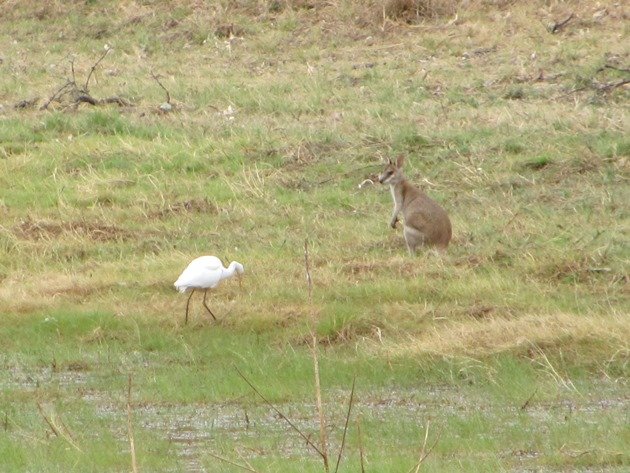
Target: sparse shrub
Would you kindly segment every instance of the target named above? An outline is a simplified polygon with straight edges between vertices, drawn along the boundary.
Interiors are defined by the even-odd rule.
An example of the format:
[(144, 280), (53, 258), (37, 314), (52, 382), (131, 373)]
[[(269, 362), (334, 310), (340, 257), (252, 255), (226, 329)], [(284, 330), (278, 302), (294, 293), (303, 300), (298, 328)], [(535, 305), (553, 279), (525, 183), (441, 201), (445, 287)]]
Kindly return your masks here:
[(418, 150), (424, 148), (430, 147), (431, 145), (430, 141), (424, 136), (414, 131), (412, 131), (405, 134), (401, 137), (403, 144), (406, 149), (413, 150)]
[(71, 127), (69, 117), (61, 113), (55, 113), (46, 117), (43, 123), (43, 130), (48, 131), (53, 131), (61, 133), (71, 131)]
[(553, 161), (549, 156), (545, 155), (540, 155), (524, 163), (523, 166), (525, 168), (536, 170), (542, 169), (552, 163)]
[(386, 0), (382, 8), (385, 16), (392, 20), (403, 21), (409, 23), (414, 23), (426, 18), (433, 18), (455, 14), (459, 2), (454, 0)]
[(503, 148), (505, 152), (512, 154), (518, 154), (522, 153), (525, 149), (525, 147), (516, 141), (510, 140), (505, 143), (504, 142)]
[(526, 94), (523, 88), (519, 86), (512, 86), (514, 87), (510, 87), (504, 96), (505, 99), (512, 100), (521, 100), (525, 98)]

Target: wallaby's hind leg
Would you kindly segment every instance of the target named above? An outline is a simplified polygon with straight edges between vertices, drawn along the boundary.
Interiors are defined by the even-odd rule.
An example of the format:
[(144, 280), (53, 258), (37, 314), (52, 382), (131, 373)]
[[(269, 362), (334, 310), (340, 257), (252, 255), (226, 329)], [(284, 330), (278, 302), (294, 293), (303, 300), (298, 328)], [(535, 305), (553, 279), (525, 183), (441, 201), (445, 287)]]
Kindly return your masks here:
[(405, 239), (410, 255), (414, 255), (417, 247), (424, 244), (425, 237), (423, 233), (416, 229), (411, 227), (405, 226), (404, 229), (404, 235)]

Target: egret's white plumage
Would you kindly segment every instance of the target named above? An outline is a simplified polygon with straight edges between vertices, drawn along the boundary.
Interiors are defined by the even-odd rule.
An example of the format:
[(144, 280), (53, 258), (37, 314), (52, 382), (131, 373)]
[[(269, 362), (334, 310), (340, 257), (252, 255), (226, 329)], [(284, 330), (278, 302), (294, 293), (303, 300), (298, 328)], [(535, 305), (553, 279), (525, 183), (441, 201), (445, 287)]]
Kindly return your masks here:
[(196, 289), (204, 289), (204, 294), (203, 305), (216, 321), (216, 318), (206, 303), (206, 299), (207, 289), (217, 287), (222, 280), (230, 278), (234, 276), (243, 274), (244, 270), (243, 265), (233, 260), (228, 267), (224, 267), (220, 259), (214, 256), (202, 256), (193, 260), (181, 274), (174, 285), (179, 292), (183, 293), (190, 290), (191, 292), (186, 305), (186, 324), (188, 319), (188, 310), (191, 296)]

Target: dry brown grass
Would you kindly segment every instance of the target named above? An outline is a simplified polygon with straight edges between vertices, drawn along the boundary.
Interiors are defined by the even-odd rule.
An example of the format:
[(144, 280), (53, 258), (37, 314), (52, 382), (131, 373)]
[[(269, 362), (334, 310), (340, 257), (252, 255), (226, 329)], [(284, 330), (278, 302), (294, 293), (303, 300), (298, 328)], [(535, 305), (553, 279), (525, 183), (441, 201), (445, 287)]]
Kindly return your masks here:
[(449, 322), (416, 336), (411, 336), (407, 340), (387, 346), (386, 350), (390, 356), (409, 356), (426, 355), (479, 357), (506, 352), (529, 354), (533, 347), (543, 347), (547, 349), (560, 348), (569, 351), (587, 341), (590, 345), (607, 344), (606, 351), (619, 351), (630, 355), (630, 325), (627, 321), (627, 314), (603, 316), (583, 316), (557, 313), (550, 315), (527, 315), (507, 318), (500, 316), (471, 320)]

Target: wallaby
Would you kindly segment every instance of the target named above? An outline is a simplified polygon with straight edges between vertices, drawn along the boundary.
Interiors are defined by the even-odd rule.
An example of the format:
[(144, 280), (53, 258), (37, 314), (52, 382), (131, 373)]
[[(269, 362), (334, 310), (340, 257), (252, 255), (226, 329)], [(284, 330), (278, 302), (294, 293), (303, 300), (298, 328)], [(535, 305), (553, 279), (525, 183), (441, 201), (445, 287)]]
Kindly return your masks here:
[(404, 156), (399, 156), (395, 164), (390, 158), (379, 178), (380, 184), (389, 184), (394, 202), (394, 207), (390, 224), (392, 228), (396, 228), (396, 224), (398, 220), (398, 214), (402, 211), (404, 222), (404, 237), (410, 254), (414, 254), (417, 247), (421, 245), (437, 246), (442, 249), (446, 249), (452, 236), (452, 229), (450, 220), (445, 210), (436, 202), (430, 198), (421, 190), (409, 182), (403, 175), (402, 168), (404, 161)]

